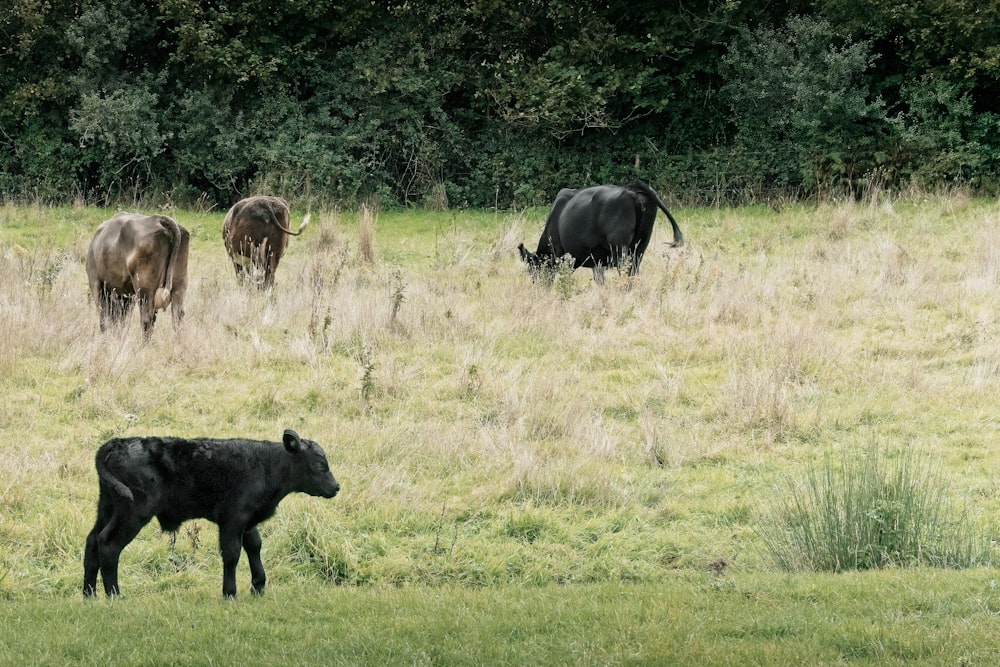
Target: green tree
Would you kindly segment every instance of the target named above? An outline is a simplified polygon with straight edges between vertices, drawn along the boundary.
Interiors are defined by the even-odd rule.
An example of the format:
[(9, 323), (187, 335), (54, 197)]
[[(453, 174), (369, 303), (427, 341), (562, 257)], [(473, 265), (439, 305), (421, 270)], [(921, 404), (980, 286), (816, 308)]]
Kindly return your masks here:
[(737, 153), (745, 165), (759, 169), (764, 181), (780, 187), (812, 192), (819, 187), (849, 186), (875, 166), (879, 133), (886, 122), (883, 101), (872, 97), (864, 75), (874, 60), (869, 43), (840, 39), (826, 20), (792, 16), (781, 29), (764, 27), (742, 33), (731, 45), (725, 58), (727, 82), (722, 91), (727, 97), (734, 127)]
[(820, 10), (842, 34), (851, 34), (872, 42), (881, 56), (870, 73), (874, 89), (885, 98), (891, 107), (901, 100), (902, 87), (927, 76), (961, 85), (975, 102), (977, 111), (996, 112), (1000, 91), (1000, 43), (996, 40), (1000, 30), (1000, 0), (909, 0), (905, 2), (882, 0), (860, 3), (847, 0), (832, 0), (821, 5)]
[(33, 0), (14, 0), (0, 12), (0, 83), (0, 185), (6, 193), (48, 199), (66, 195), (74, 191), (75, 177), (72, 158), (73, 149), (72, 136), (68, 130), (65, 112), (73, 98), (73, 90), (62, 68), (69, 57), (65, 37), (75, 3), (70, 0), (40, 3)]
[(57, 199), (79, 194), (97, 202), (168, 199), (181, 204), (197, 198), (224, 207), (240, 196), (264, 189), (294, 199), (353, 201), (374, 196), (388, 203), (451, 202), (462, 206), (546, 204), (559, 188), (640, 178), (689, 201), (724, 201), (736, 192), (758, 194), (780, 189), (805, 193), (859, 182), (859, 175), (877, 165), (900, 179), (958, 182), (990, 187), (998, 168), (997, 100), (1000, 60), (995, 42), (999, 0), (923, 0), (870, 3), (734, 0), (666, 6), (655, 0), (614, 0), (590, 5), (569, 0), (500, 0), (330, 3), (223, 0), (10, 0), (0, 15), (0, 190), (5, 195)]

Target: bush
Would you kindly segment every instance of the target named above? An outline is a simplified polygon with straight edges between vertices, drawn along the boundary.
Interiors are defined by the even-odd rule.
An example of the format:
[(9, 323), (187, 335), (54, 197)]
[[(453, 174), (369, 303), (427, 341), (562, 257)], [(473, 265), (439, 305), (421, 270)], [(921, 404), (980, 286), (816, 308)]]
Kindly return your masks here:
[(983, 186), (979, 179), (993, 168), (996, 154), (995, 138), (1000, 117), (993, 113), (981, 113), (976, 110), (972, 98), (965, 85), (924, 76), (920, 80), (902, 85), (901, 92), (909, 110), (893, 119), (899, 154), (893, 160), (915, 185), (926, 188), (936, 185), (964, 185)]
[(784, 188), (804, 187), (808, 191), (839, 186), (850, 187), (855, 180), (876, 166), (872, 159), (877, 147), (872, 129), (886, 125), (884, 104), (869, 91), (866, 76), (875, 59), (869, 42), (838, 38), (832, 25), (823, 19), (791, 16), (782, 28), (761, 27), (751, 32), (746, 30), (730, 46), (722, 67), (726, 81), (722, 91), (730, 106), (732, 123), (736, 129), (736, 158), (743, 161), (743, 173), (759, 172), (767, 183)]
[(989, 542), (976, 529), (967, 513), (954, 507), (948, 497), (948, 483), (935, 463), (915, 449), (886, 453), (874, 442), (857, 459), (844, 454), (838, 467), (827, 455), (822, 463), (808, 470), (804, 480), (798, 483), (790, 479), (773, 500), (774, 505), (759, 530), (767, 553), (778, 567), (784, 570), (840, 571), (923, 565), (960, 568), (986, 564), (989, 559)]

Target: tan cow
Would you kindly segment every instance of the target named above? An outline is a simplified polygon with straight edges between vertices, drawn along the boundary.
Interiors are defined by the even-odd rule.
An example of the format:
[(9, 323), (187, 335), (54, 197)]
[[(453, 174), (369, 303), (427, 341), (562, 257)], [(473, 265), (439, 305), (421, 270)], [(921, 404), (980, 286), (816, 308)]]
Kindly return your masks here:
[(130, 213), (118, 213), (98, 227), (88, 249), (87, 272), (90, 290), (99, 312), (101, 332), (123, 320), (129, 314), (135, 301), (139, 302), (142, 330), (147, 341), (151, 335), (157, 311), (170, 306), (175, 328), (180, 325), (184, 314), (183, 303), (187, 287), (187, 274), (189, 247), (189, 232), (171, 218), (161, 215), (148, 216)]
[(228, 211), (223, 224), (223, 240), (228, 254), (232, 261), (239, 281), (252, 283), (262, 290), (270, 288), (273, 284), (275, 272), (288, 244), (288, 235), (299, 235), (310, 220), (307, 214), (296, 233), (289, 229), (290, 213), (287, 203), (281, 198), (270, 196), (253, 196), (239, 201)]

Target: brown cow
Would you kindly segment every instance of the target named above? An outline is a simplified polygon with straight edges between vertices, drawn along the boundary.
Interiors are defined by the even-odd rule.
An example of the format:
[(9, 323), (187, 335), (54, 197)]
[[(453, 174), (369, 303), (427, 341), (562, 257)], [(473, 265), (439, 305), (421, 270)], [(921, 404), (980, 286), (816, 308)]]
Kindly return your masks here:
[(118, 324), (129, 314), (135, 301), (139, 301), (142, 331), (147, 341), (151, 335), (157, 311), (170, 305), (175, 328), (179, 326), (184, 316), (183, 303), (187, 287), (187, 273), (189, 246), (189, 232), (171, 218), (163, 215), (148, 216), (129, 213), (118, 213), (98, 227), (88, 249), (86, 269), (91, 293), (98, 308), (102, 333), (111, 324)]
[(296, 233), (289, 229), (290, 212), (287, 203), (281, 198), (269, 196), (254, 196), (238, 201), (228, 212), (223, 224), (223, 238), (226, 249), (233, 263), (238, 279), (242, 282), (251, 282), (262, 290), (270, 288), (273, 284), (275, 271), (287, 247), (289, 235), (299, 235), (310, 220), (307, 214)]

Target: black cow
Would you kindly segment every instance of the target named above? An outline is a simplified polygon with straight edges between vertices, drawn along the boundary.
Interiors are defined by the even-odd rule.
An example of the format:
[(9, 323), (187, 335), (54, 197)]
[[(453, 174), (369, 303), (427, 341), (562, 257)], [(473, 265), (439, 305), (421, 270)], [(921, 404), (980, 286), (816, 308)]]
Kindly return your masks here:
[(672, 225), (674, 238), (672, 246), (681, 246), (685, 242), (679, 226), (656, 192), (643, 182), (636, 180), (625, 186), (603, 185), (580, 189), (562, 189), (558, 194), (548, 216), (535, 253), (528, 251), (523, 244), (518, 245), (521, 258), (528, 266), (533, 277), (542, 272), (547, 272), (550, 277), (557, 262), (565, 255), (571, 255), (574, 269), (581, 267), (592, 267), (596, 283), (603, 283), (603, 271), (606, 266), (621, 267), (628, 266), (629, 275), (636, 275), (650, 239), (658, 207), (663, 210)]
[(119, 596), (118, 565), (121, 551), (155, 515), (163, 531), (174, 532), (188, 519), (205, 518), (218, 524), (220, 549), (223, 562), (223, 596), (236, 598), (236, 570), (241, 548), (246, 551), (252, 577), (251, 590), (255, 595), (263, 592), (266, 579), (260, 556), (261, 539), (256, 525), (272, 516), (279, 502), (291, 492), (301, 492), (330, 499), (338, 493), (339, 485), (331, 473), (324, 452), (316, 442), (301, 438), (292, 430), (284, 430), (283, 443), (239, 439), (117, 438), (105, 442), (96, 453), (96, 465), (100, 487), (96, 523), (86, 539), (83, 592), (86, 597), (94, 596), (99, 569), (107, 596)]

